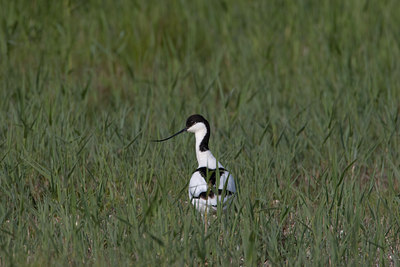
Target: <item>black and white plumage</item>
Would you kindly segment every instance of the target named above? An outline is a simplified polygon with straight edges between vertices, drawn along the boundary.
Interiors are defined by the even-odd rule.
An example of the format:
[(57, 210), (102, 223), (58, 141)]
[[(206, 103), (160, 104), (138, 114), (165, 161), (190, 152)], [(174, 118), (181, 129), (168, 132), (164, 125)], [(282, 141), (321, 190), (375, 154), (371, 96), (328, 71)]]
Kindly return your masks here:
[(210, 127), (208, 121), (201, 115), (196, 114), (191, 116), (187, 119), (185, 128), (170, 137), (160, 140), (154, 140), (160, 142), (165, 141), (181, 133), (186, 132), (194, 133), (196, 141), (195, 150), (198, 163), (198, 167), (192, 174), (189, 184), (189, 198), (192, 204), (202, 213), (217, 210), (218, 203), (220, 203), (224, 210), (236, 192), (236, 189), (234, 179), (230, 172), (224, 168), (220, 162), (218, 162), (209, 149), (208, 145), (210, 136)]
[[(210, 169), (206, 167), (201, 167), (196, 170), (192, 175), (189, 185), (189, 198), (194, 206), (201, 212), (203, 213), (206, 211), (216, 210), (219, 202), (223, 205), (223, 209), (227, 208), (225, 204), (229, 201), (236, 191), (235, 186), (234, 180), (231, 174), (226, 170), (222, 168), (219, 168), (219, 172), (215, 169)], [(219, 176), (219, 182), (217, 185), (217, 176)]]

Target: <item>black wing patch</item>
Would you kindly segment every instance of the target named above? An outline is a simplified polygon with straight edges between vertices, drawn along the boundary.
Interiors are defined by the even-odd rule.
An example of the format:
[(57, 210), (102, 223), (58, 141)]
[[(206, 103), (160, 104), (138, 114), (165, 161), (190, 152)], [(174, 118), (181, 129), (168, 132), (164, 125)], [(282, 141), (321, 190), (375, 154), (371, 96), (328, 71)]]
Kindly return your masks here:
[[(197, 171), (194, 172), (200, 172), (201, 176), (213, 186), (215, 186), (216, 182), (216, 169), (210, 169), (206, 167), (201, 167), (195, 170)], [(220, 176), (222, 176), (226, 170), (223, 168), (219, 168), (219, 172)]]
[[(204, 179), (213, 187), (215, 187), (216, 183), (216, 169), (210, 169), (206, 167), (201, 167), (197, 169), (196, 168), (195, 172), (199, 172)], [(193, 197), (194, 199), (198, 199), (200, 198), (206, 200), (209, 198), (213, 198), (215, 194), (212, 190), (207, 190), (209, 191), (200, 193), (198, 197)], [(226, 170), (223, 168), (219, 168), (219, 175), (222, 176)], [(234, 194), (234, 193), (228, 190), (225, 190), (225, 196)], [(222, 189), (218, 189), (218, 195), (222, 195), (223, 194), (223, 190)]]
[[(196, 199), (200, 198), (206, 200), (207, 200), (209, 196), (209, 198), (214, 198), (214, 194), (215, 195), (213, 191), (211, 190), (208, 192), (203, 192), (199, 194), (199, 197), (192, 197)], [(228, 190), (225, 190), (225, 196), (233, 195), (234, 193)], [(223, 194), (223, 190), (219, 188), (218, 193), (219, 196)]]

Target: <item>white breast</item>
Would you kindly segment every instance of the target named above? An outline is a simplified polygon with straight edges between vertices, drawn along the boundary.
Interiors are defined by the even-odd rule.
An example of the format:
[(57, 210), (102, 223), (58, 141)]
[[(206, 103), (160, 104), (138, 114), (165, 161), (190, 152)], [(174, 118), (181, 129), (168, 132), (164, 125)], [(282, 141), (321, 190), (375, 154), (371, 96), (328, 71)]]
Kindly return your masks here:
[(194, 196), (196, 198), (200, 196), (201, 193), (206, 192), (207, 192), (208, 188), (208, 186), (205, 180), (201, 175), (200, 172), (197, 171), (193, 173), (189, 184), (189, 197), (191, 200)]

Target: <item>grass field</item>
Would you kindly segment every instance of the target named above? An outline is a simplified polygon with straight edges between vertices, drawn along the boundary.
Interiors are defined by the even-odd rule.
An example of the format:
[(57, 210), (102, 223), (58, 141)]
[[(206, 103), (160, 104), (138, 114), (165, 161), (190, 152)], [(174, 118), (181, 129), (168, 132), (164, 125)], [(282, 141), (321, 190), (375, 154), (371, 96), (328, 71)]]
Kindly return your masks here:
[[(341, 1), (243, 1), (239, 0), (171, 1), (11, 1), (1, 0), (0, 13), (0, 265), (70, 265), (119, 266), (135, 264), (141, 266), (243, 265), (290, 266), (359, 265), (400, 266), (400, 6), (396, 0), (372, 1), (365, 0)], [(213, 218), (206, 236), (201, 218), (188, 202), (187, 188), (191, 172), (197, 168), (193, 135), (187, 134), (161, 144), (150, 143), (149, 139), (166, 137), (182, 128), (187, 117), (195, 113), (203, 114), (211, 123), (210, 149), (236, 178), (238, 193), (230, 213)]]

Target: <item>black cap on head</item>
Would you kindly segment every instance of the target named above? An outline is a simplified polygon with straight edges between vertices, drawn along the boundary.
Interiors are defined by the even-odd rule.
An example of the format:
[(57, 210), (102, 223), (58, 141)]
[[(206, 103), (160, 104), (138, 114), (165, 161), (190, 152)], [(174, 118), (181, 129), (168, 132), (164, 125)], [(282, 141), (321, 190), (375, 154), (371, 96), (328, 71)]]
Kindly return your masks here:
[(186, 122), (186, 127), (187, 129), (194, 125), (196, 123), (201, 122), (205, 124), (207, 128), (209, 128), (209, 124), (207, 120), (201, 115), (197, 114), (194, 114), (189, 117)]

